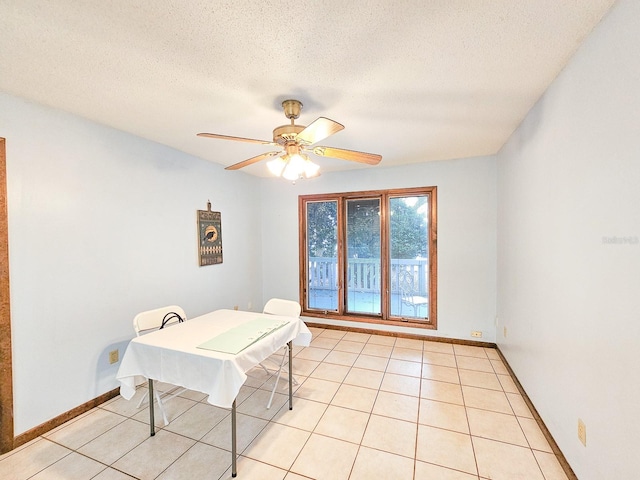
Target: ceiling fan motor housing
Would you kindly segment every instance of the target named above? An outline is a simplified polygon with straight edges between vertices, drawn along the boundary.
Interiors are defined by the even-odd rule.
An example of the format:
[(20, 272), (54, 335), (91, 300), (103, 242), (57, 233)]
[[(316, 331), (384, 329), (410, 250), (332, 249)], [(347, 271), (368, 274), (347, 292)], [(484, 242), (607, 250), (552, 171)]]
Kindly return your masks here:
[(295, 141), (298, 133), (304, 130), (305, 126), (301, 125), (295, 125), (284, 125), (277, 127), (273, 130), (273, 141), (281, 145), (284, 145), (288, 142)]

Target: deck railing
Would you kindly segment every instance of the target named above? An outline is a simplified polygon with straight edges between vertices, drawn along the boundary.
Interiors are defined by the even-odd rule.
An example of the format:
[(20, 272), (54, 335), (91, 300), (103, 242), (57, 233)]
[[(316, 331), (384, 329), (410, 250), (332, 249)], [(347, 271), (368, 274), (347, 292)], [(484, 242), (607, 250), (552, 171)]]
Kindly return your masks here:
[[(348, 262), (347, 271), (347, 289), (351, 291), (366, 292), (380, 292), (381, 284), (380, 259), (372, 259), (350, 258)], [(338, 276), (337, 259), (329, 257), (310, 257), (309, 261), (308, 274), (308, 289), (313, 290), (337, 290), (338, 282)], [(413, 273), (415, 286), (417, 290), (416, 294), (425, 295), (427, 291), (428, 281), (428, 259), (394, 259), (391, 263), (391, 287), (392, 293), (398, 293), (398, 277), (400, 271), (408, 271)]]

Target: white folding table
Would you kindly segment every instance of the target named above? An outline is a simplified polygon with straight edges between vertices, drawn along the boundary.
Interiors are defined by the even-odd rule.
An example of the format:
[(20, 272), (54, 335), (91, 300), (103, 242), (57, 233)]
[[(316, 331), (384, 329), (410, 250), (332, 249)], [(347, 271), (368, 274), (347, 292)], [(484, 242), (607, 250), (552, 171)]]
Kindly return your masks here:
[[(218, 310), (133, 339), (124, 353), (116, 378), (121, 382), (120, 393), (126, 399), (132, 398), (136, 391), (136, 376), (143, 376), (149, 380), (149, 398), (153, 399), (153, 381), (157, 380), (208, 394), (208, 404), (231, 409), (232, 433), (232, 476), (236, 477), (236, 397), (247, 378), (246, 372), (288, 344), (289, 348), (289, 409), (293, 409), (292, 400), (292, 344), (308, 346), (311, 339), (311, 333), (302, 320), (297, 318), (231, 310)], [(237, 353), (226, 353), (205, 348), (207, 344), (224, 343), (216, 340), (231, 338), (234, 332), (245, 335), (248, 346)], [(251, 333), (251, 326), (267, 319), (279, 324), (276, 329)], [(150, 402), (150, 435), (155, 435), (153, 400)], [(230, 343), (238, 344), (238, 335), (234, 335), (235, 341)]]

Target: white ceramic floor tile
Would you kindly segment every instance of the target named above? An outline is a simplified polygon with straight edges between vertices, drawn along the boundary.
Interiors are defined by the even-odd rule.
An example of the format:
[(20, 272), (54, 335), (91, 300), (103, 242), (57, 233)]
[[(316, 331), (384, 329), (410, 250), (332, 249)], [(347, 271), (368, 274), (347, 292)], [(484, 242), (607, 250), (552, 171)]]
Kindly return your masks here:
[(321, 363), (310, 375), (311, 378), (317, 378), (331, 381), (341, 383), (349, 372), (352, 367), (341, 365), (331, 364), (325, 363)]
[(390, 373), (386, 373), (380, 386), (380, 390), (395, 393), (414, 396), (418, 397), (420, 394), (420, 387), (421, 385), (420, 378), (394, 374)]
[(444, 342), (430, 341), (425, 341), (423, 344), (423, 351), (428, 351), (440, 353), (454, 354), (453, 345), (449, 343)]
[(465, 473), (440, 466), (419, 461), (416, 461), (415, 468), (415, 475), (414, 480), (477, 480), (479, 476)]
[(55, 442), (71, 449), (77, 449), (95, 438), (96, 436), (105, 432), (126, 420), (123, 416), (101, 409), (93, 409), (90, 414), (85, 416), (81, 419), (67, 425), (51, 434), (45, 436)]
[(496, 374), (492, 373), (469, 370), (459, 369), (458, 372), (460, 378), (460, 382), (462, 385), (473, 386), (481, 388), (485, 388), (502, 391), (502, 386)]
[(422, 350), (415, 350), (417, 349), (399, 347), (397, 343), (391, 354), (391, 358), (416, 362), (422, 362)]
[(333, 398), (340, 386), (340, 383), (314, 378), (308, 378), (304, 382), (294, 394), (297, 397), (303, 398), (324, 403), (329, 403)]
[(428, 351), (423, 351), (423, 360), (426, 364), (442, 366), (454, 368), (458, 367), (457, 366), (456, 362), (456, 358), (454, 355), (450, 354)]
[(421, 385), (421, 392), (420, 397), (460, 405), (464, 404), (461, 386), (459, 384), (423, 379)]
[(468, 422), (465, 408), (460, 405), (435, 401), (421, 398), (420, 402), (419, 419), (419, 423), (422, 424), (463, 433), (468, 434), (469, 430)]
[(499, 375), (501, 374), (497, 375), (497, 376), (504, 391), (510, 393), (519, 393), (519, 391), (515, 383), (511, 377), (512, 376), (506, 375)]
[(319, 336), (326, 338), (341, 339), (345, 336), (347, 332), (346, 331), (329, 329), (325, 329)]
[(365, 447), (361, 447), (357, 455), (349, 480), (393, 479), (410, 479), (413, 477), (414, 465), (413, 459)]
[(428, 364), (424, 363), (422, 370), (422, 378), (438, 381), (450, 383), (460, 384), (460, 380), (459, 375), (457, 368), (448, 367)]
[(343, 338), (343, 340), (365, 343), (367, 343), (368, 342), (371, 336), (372, 335), (367, 333), (353, 332), (347, 332)]
[[(246, 448), (268, 424), (266, 420), (238, 413), (236, 418), (237, 424), (237, 452), (242, 453)], [(231, 451), (231, 418), (227, 417), (217, 425), (200, 440), (203, 442), (225, 450)]]
[(391, 358), (386, 367), (386, 372), (389, 373), (419, 377), (421, 376), (422, 368), (422, 364), (419, 362), (414, 362)]
[(460, 356), (456, 356), (457, 367), (462, 369), (482, 371), (485, 372), (494, 373), (494, 369), (489, 359), (485, 358), (481, 358)]
[(370, 389), (351, 385), (344, 384), (340, 386), (331, 403), (333, 405), (349, 408), (365, 412), (371, 412), (376, 398), (378, 394), (377, 390)]
[(311, 342), (310, 346), (332, 350), (339, 341), (338, 339), (334, 339), (314, 336)]
[(422, 351), (425, 342), (423, 340), (406, 338), (400, 337), (396, 339), (395, 345), (396, 347), (407, 348)]
[(217, 480), (228, 469), (231, 464), (232, 459), (229, 452), (203, 443), (197, 443), (186, 452), (167, 468), (156, 480)]
[(275, 423), (270, 423), (252, 443), (247, 448), (242, 454), (247, 457), (287, 470), (289, 470), (294, 461), (295, 461), (310, 435), (310, 433), (302, 430)]
[(334, 364), (342, 365), (351, 366), (355, 363), (358, 358), (358, 353), (347, 352), (332, 350), (327, 356), (324, 360), (324, 362)]
[[(163, 407), (168, 420), (170, 422), (174, 420), (189, 409), (193, 407), (197, 402), (178, 396), (165, 401), (163, 401)], [(140, 409), (139, 412), (132, 417), (133, 418), (139, 421), (149, 423), (149, 410), (147, 402), (145, 407)], [(154, 418), (156, 427), (160, 428), (165, 426), (161, 410), (156, 404), (154, 408)]]
[(353, 364), (354, 367), (372, 370), (379, 371), (385, 371), (389, 362), (389, 358), (369, 355), (361, 354)]
[(200, 439), (221, 421), (230, 415), (230, 411), (205, 403), (198, 403), (174, 420), (165, 428), (170, 431), (183, 435), (196, 440)]
[(156, 433), (154, 437), (150, 437), (117, 461), (112, 466), (117, 469), (142, 480), (150, 480), (154, 479), (190, 448), (195, 444), (195, 441), (167, 431), (161, 430)]
[(467, 408), (467, 414), (469, 422), (470, 431), (472, 435), (522, 446), (529, 447), (521, 427), (514, 415), (508, 415), (500, 413), (471, 408)]
[(358, 449), (357, 445), (321, 435), (313, 434), (306, 443), (300, 454), (291, 468), (291, 471), (317, 480), (347, 480), (354, 462)]
[(271, 393), (269, 390), (263, 390), (259, 389), (236, 408), (238, 413), (249, 415), (267, 420), (271, 419), (283, 405), (288, 404), (288, 394), (276, 393), (274, 395), (272, 404), (270, 409), (266, 409)]
[(423, 425), (418, 425), (418, 438), (416, 455), (416, 459), (424, 462), (431, 463), (452, 469), (476, 475), (477, 473), (475, 458), (470, 436), (461, 433)]
[(493, 390), (463, 385), (462, 388), (464, 398), (464, 402), (467, 407), (489, 410), (501, 413), (509, 414), (513, 414), (513, 410), (504, 392)]
[(110, 430), (100, 435), (80, 448), (78, 452), (89, 457), (105, 464), (110, 465), (150, 437), (150, 430), (148, 425), (131, 419), (127, 419)]
[(327, 408), (327, 404), (296, 397), (293, 402), (293, 410), (289, 410), (288, 402), (284, 404), (273, 418), (272, 421), (278, 423), (308, 431), (312, 431), (316, 426), (322, 417)]
[(287, 473), (286, 470), (281, 469), (274, 466), (242, 456), (237, 459), (237, 477), (232, 477), (232, 472), (230, 467), (220, 479), (221, 480), (255, 479), (258, 480), (282, 480)]
[(518, 418), (518, 420), (530, 447), (534, 450), (538, 450), (543, 452), (554, 453), (538, 424), (534, 419), (524, 418)]
[(0, 462), (0, 478), (16, 480), (24, 480), (43, 470), (71, 453), (71, 450), (45, 439), (41, 438), (36, 441), (14, 453), (4, 456)]
[(414, 456), (416, 441), (416, 424), (411, 422), (391, 418), (372, 415), (366, 428), (364, 437), (361, 445), (370, 447), (374, 449), (385, 451), (412, 458)]
[(380, 345), (368, 343), (364, 347), (360, 354), (363, 354), (373, 356), (377, 356), (386, 358), (390, 358), (393, 348), (391, 345)]
[(568, 480), (568, 478), (555, 454), (533, 450), (533, 452), (546, 480)]
[(482, 358), (488, 358), (484, 348), (480, 347), (466, 345), (454, 344), (453, 346), (456, 356), (468, 356)]
[(311, 346), (309, 346), (300, 351), (296, 356), (294, 362), (298, 361), (301, 359), (316, 361), (320, 362), (330, 353), (331, 349), (318, 348)]
[(322, 418), (313, 432), (323, 435), (357, 444), (361, 442), (366, 427), (369, 420), (370, 414), (363, 412), (331, 405), (327, 409)]
[(77, 453), (73, 452), (66, 456), (37, 474), (30, 479), (33, 480), (70, 479), (79, 480), (89, 480), (107, 467), (102, 464)]
[(345, 378), (343, 383), (377, 390), (379, 389), (385, 372), (364, 369), (352, 367), (348, 374)]
[(518, 417), (533, 418), (531, 411), (527, 405), (523, 398), (520, 394), (512, 393), (505, 393), (508, 399), (514, 412)]
[(371, 344), (386, 345), (391, 346), (393, 347), (396, 341), (396, 337), (383, 335), (371, 335), (367, 343)]
[(418, 412), (419, 398), (417, 397), (383, 391), (379, 391), (372, 412), (373, 414), (395, 418), (416, 423), (418, 416)]
[(131, 480), (132, 477), (112, 468), (107, 468), (102, 471), (91, 480)]
[(539, 480), (545, 480), (531, 450), (523, 447), (481, 438), (473, 437), (473, 443), (476, 456), (479, 474), (482, 478), (486, 478), (494, 480), (511, 480), (516, 479)]
[(334, 351), (340, 351), (359, 354), (364, 347), (364, 343), (350, 341), (343, 339), (334, 347)]

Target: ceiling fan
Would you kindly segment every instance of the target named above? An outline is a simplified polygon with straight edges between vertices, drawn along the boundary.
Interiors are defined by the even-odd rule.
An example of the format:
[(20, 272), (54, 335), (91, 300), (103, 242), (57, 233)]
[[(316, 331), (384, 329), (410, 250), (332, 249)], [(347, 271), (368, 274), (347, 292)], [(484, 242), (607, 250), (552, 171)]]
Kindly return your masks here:
[(210, 133), (198, 133), (197, 136), (267, 145), (280, 146), (281, 150), (264, 153), (226, 167), (227, 170), (236, 170), (271, 157), (278, 157), (267, 164), (271, 172), (277, 176), (282, 176), (289, 180), (294, 180), (304, 177), (308, 178), (319, 174), (319, 166), (315, 164), (308, 158), (307, 153), (311, 153), (323, 157), (328, 157), (374, 165), (378, 164), (382, 159), (381, 155), (324, 146), (313, 146), (318, 142), (342, 130), (344, 126), (339, 123), (324, 117), (320, 117), (307, 126), (294, 124), (294, 120), (298, 118), (303, 105), (299, 100), (290, 99), (282, 102), (285, 116), (291, 120), (291, 124), (277, 127), (273, 130), (273, 141), (261, 140)]

